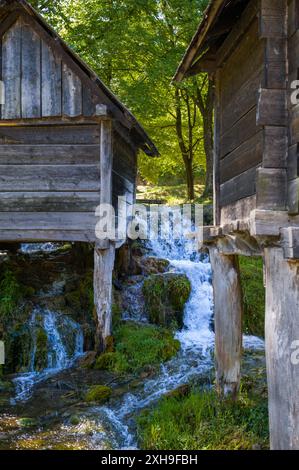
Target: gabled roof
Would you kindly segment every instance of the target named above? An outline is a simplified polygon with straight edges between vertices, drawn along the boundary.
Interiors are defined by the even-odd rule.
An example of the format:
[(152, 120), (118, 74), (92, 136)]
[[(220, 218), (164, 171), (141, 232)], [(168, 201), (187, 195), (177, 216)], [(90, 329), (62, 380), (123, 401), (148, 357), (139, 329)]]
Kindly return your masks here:
[(159, 153), (156, 147), (140, 124), (134, 116), (103, 83), (93, 70), (89, 67), (43, 18), (26, 0), (0, 0), (0, 23), (5, 22), (6, 18), (14, 12), (19, 9), (23, 10), (26, 14), (31, 16), (45, 31), (60, 50), (69, 56), (77, 67), (79, 67), (89, 81), (91, 87), (101, 93), (101, 97), (107, 104), (112, 116), (122, 124), (128, 131), (132, 140), (149, 156), (157, 156)]
[(222, 43), (232, 29), (236, 21), (240, 16), (250, 0), (211, 0), (205, 12), (197, 30), (174, 76), (173, 81), (180, 82), (185, 78), (201, 71), (199, 67), (195, 67), (196, 62), (211, 48), (217, 49)]

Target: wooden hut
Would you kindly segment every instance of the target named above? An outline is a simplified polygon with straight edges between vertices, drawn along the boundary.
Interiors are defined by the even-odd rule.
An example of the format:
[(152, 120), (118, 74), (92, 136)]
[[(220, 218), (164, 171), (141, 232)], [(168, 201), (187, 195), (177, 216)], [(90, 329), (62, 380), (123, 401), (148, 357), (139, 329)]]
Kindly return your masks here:
[(210, 4), (175, 76), (176, 81), (207, 71), (215, 84), (215, 128), (214, 189), (215, 205), (214, 226), (205, 230), (205, 242), (209, 245), (214, 277), (217, 380), (221, 393), (235, 393), (239, 390), (242, 343), (242, 296), (237, 255), (263, 255), (265, 264), (266, 304), (265, 328), (271, 438), (272, 449), (299, 449), (299, 368), (298, 363), (299, 313), (299, 106), (295, 90), (299, 67), (299, 0), (214, 0)]
[(119, 196), (127, 196), (127, 205), (132, 205), (135, 197), (137, 158), (138, 149), (142, 149), (149, 156), (157, 155), (157, 150), (135, 118), (104, 85), (100, 80), (25, 0), (0, 0), (0, 76), (2, 88), (2, 101), (0, 111), (0, 242), (74, 241), (95, 243), (95, 300), (99, 321), (99, 333), (102, 345), (111, 328), (111, 317), (110, 313), (112, 273), (114, 259), (115, 241), (97, 239), (95, 233), (96, 222), (95, 209), (100, 204), (115, 204)]

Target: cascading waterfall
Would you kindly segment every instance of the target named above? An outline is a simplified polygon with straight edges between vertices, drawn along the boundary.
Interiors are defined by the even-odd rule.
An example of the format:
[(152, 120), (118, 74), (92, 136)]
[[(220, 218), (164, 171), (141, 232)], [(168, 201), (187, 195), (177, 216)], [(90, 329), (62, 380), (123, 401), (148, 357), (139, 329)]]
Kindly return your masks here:
[[(16, 394), (14, 402), (24, 401), (30, 398), (34, 385), (59, 372), (72, 366), (75, 360), (83, 354), (83, 333), (80, 325), (67, 317), (43, 308), (36, 307), (33, 311), (28, 326), (31, 333), (32, 341), (32, 345), (30, 353), (30, 360), (28, 366), (28, 371), (14, 379)], [(38, 329), (42, 329), (46, 336), (47, 357), (46, 358), (46, 367), (40, 371), (36, 371), (37, 339), (37, 333)]]
[[(158, 376), (145, 380), (141, 389), (137, 389), (134, 393), (128, 393), (108, 406), (94, 407), (87, 409), (81, 416), (80, 424), (76, 427), (66, 423), (60, 428), (61, 436), (79, 434), (85, 435), (85, 429), (88, 429), (88, 449), (104, 449), (108, 439), (109, 445), (116, 449), (137, 449), (136, 427), (134, 421), (134, 416), (141, 410), (154, 403), (166, 393), (192, 381), (197, 382), (202, 378), (207, 385), (211, 383), (214, 359), (213, 355), (215, 339), (213, 329), (213, 295), (211, 266), (207, 255), (198, 254), (192, 247), (192, 241), (181, 240), (157, 241), (151, 243), (149, 256), (168, 259), (173, 272), (184, 273), (190, 280), (192, 289), (190, 297), (185, 307), (183, 328), (175, 334), (181, 344), (181, 348), (178, 354), (167, 363), (162, 365)], [(38, 309), (33, 312), (30, 325), (33, 331), (38, 319), (42, 316), (44, 329), (48, 339), (48, 364), (46, 369), (39, 373), (34, 370), (36, 348), (34, 340), (31, 353), (30, 370), (15, 380), (17, 391), (17, 400), (25, 400), (30, 394), (34, 384), (72, 365), (75, 358), (83, 352), (83, 340), (81, 328), (71, 320), (64, 317), (64, 321), (69, 335), (70, 331), (75, 332), (75, 343), (72, 355), (67, 352), (59, 323), (62, 317), (53, 312)], [(244, 349), (264, 350), (264, 342), (258, 338), (244, 336)], [(124, 311), (124, 320), (146, 321), (135, 304), (129, 313)], [(128, 294), (128, 301), (131, 295), (138, 301), (138, 296), (134, 290)], [(137, 290), (142, 286), (137, 286)]]
[[(170, 260), (172, 271), (186, 274), (190, 281), (192, 289), (190, 298), (185, 307), (184, 318), (184, 328), (176, 333), (176, 338), (181, 342), (181, 349), (177, 356), (162, 366), (158, 377), (146, 380), (142, 390), (135, 393), (129, 393), (123, 397), (122, 402), (112, 407), (102, 407), (97, 409), (98, 418), (101, 423), (106, 422), (110, 437), (116, 449), (137, 449), (137, 442), (131, 415), (154, 403), (165, 394), (189, 382), (212, 374), (214, 360), (213, 356), (215, 337), (212, 326), (213, 318), (213, 295), (211, 266), (207, 255), (201, 255), (192, 250), (192, 242), (182, 239), (164, 242), (160, 240), (151, 243), (151, 255)], [(244, 336), (244, 348), (254, 350), (264, 350), (264, 341), (258, 338)], [(101, 449), (103, 436), (94, 433), (93, 438), (94, 448)]]

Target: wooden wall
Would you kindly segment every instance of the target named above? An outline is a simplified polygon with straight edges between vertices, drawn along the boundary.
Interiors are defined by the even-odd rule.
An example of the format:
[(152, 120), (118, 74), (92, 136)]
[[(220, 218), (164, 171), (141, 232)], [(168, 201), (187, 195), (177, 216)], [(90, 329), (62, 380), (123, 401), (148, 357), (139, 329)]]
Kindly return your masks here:
[[(1, 107), (0, 128), (0, 241), (95, 241), (95, 226), (98, 220), (95, 216), (95, 210), (102, 200), (101, 189), (101, 177), (110, 165), (105, 165), (103, 158), (113, 159), (113, 170), (106, 178), (112, 178), (113, 201), (116, 206), (117, 197), (127, 195), (128, 205), (132, 205), (135, 195), (137, 150), (129, 139), (122, 136), (117, 125), (111, 137), (112, 125), (104, 126), (99, 116), (95, 116), (96, 104), (100, 103), (100, 96), (94, 96), (93, 88), (88, 86), (88, 78), (84, 82), (74, 71), (71, 56), (64, 60), (56, 53), (55, 46), (49, 45), (41, 32), (27, 15), (17, 16), (10, 26), (0, 33), (1, 40), (0, 47), (1, 78), (5, 85), (5, 104)], [(111, 188), (104, 175), (103, 186)], [(103, 128), (106, 128), (105, 141), (103, 143)], [(107, 115), (103, 119), (112, 120)]]
[(218, 52), (221, 67), (218, 72), (219, 114), (218, 132), (219, 136), (218, 169), (219, 207), (223, 208), (256, 195), (256, 207), (265, 210), (285, 210), (287, 202), (287, 91), (287, 69), (286, 0), (252, 0), (245, 10), (242, 16)]
[(67, 62), (62, 60), (55, 51), (35, 29), (31, 20), (22, 14), (16, 21), (1, 37), (0, 57), (1, 69), (1, 78), (5, 85), (5, 105), (1, 107), (1, 119), (21, 119), (66, 116), (74, 117), (83, 115), (90, 116), (94, 114), (96, 99), (87, 86), (83, 86), (82, 82)]
[[(287, 163), (288, 197), (288, 209), (290, 214), (299, 214), (299, 105), (292, 104), (290, 98), (288, 102), (289, 110), (289, 143)], [(292, 82), (299, 79), (299, 0), (288, 0), (288, 58), (289, 66), (288, 89), (290, 95), (292, 91), (291, 86)]]
[(218, 53), (220, 58), (227, 56), (219, 72), (219, 98), (220, 106), (219, 129), (219, 185), (220, 195), (219, 203), (222, 208), (241, 199), (254, 195), (256, 191), (256, 168), (262, 163), (263, 143), (263, 138), (261, 130), (256, 121), (258, 94), (263, 75), (264, 49), (259, 37), (259, 27), (257, 15), (257, 7), (252, 8), (252, 3), (244, 12), (240, 21), (228, 36)]

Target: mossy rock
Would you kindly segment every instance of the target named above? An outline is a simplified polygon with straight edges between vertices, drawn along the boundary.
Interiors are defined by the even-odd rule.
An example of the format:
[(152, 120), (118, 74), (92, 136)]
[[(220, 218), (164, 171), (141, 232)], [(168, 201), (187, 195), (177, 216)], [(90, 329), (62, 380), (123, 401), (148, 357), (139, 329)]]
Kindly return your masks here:
[(18, 421), (19, 426), (22, 428), (31, 428), (37, 426), (38, 424), (37, 420), (33, 418), (27, 418), (23, 417), (25, 418), (20, 418)]
[(110, 399), (112, 393), (112, 389), (109, 387), (101, 385), (96, 385), (91, 387), (88, 391), (85, 396), (85, 401), (88, 403), (95, 402), (101, 404), (102, 404), (109, 400), (109, 397)]
[(44, 370), (47, 366), (48, 360), (48, 340), (46, 332), (42, 328), (38, 328), (36, 332), (36, 346), (35, 361), (34, 366), (36, 371), (40, 371)]
[(184, 307), (190, 296), (191, 292), (191, 285), (189, 279), (183, 274), (168, 273), (163, 275), (153, 275), (144, 281), (143, 292), (145, 300), (145, 305), (149, 315), (150, 322), (159, 325), (169, 327), (176, 326), (180, 328), (183, 326), (183, 321)]

